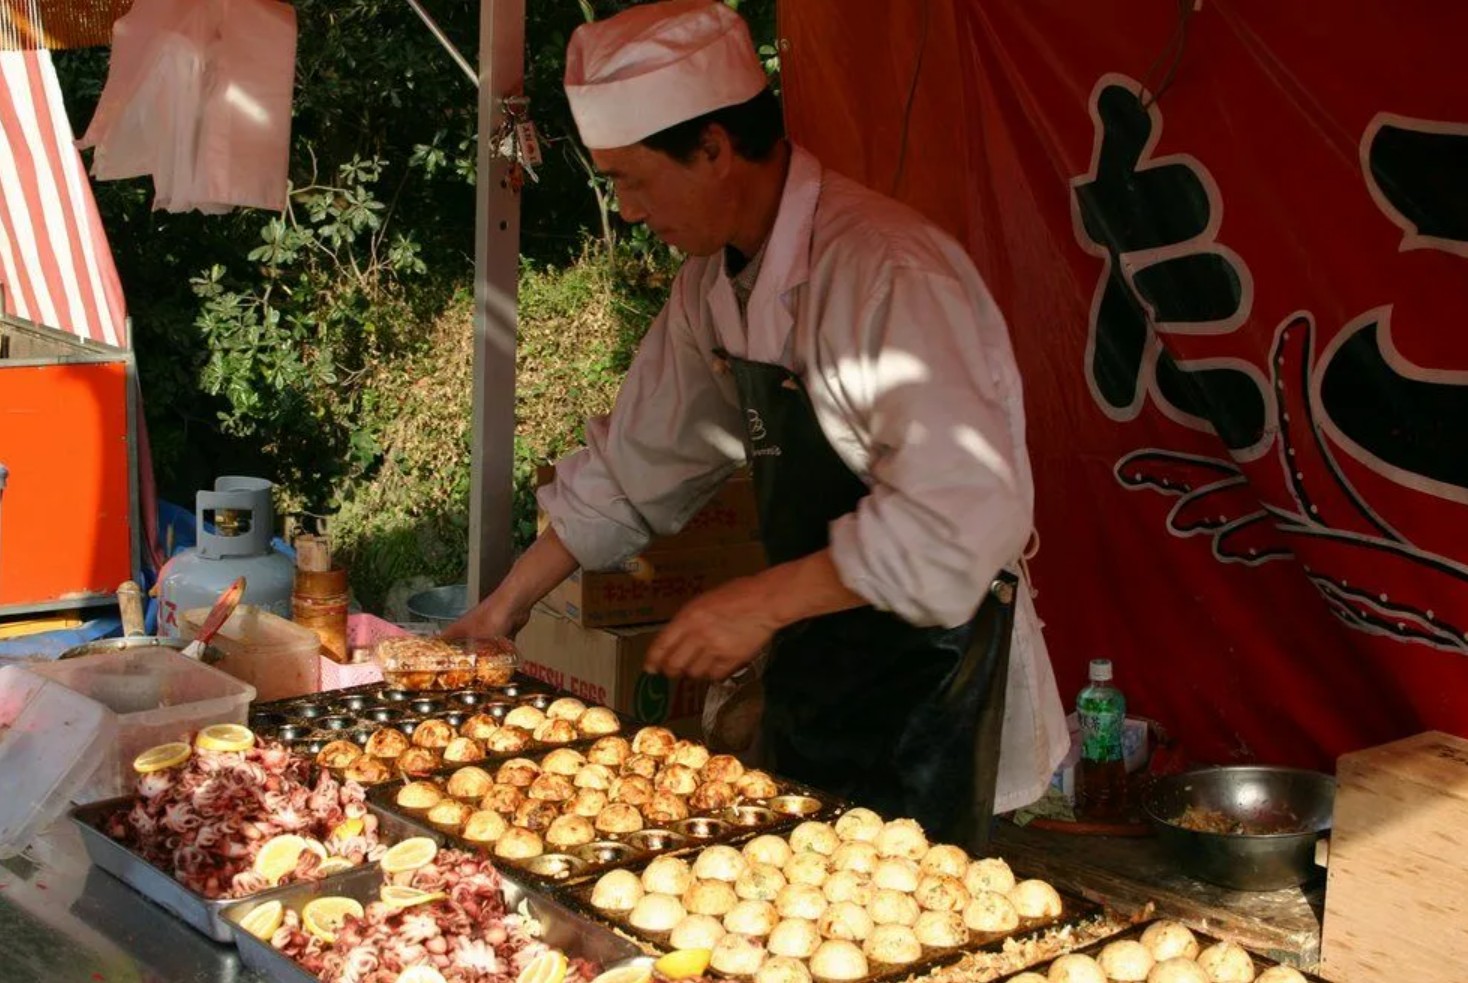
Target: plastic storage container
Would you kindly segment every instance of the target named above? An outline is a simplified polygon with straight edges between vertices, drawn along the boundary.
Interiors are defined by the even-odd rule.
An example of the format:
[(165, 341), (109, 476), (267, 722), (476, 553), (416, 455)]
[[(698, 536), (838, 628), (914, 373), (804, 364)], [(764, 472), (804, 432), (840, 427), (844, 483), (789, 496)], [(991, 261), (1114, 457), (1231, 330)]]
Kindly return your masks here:
[[(320, 688), (321, 670), (320, 641), (315, 632), (254, 605), (240, 605), (225, 623), (211, 644), (223, 656), (213, 667), (255, 687), (257, 700), (268, 701), (317, 692)], [(183, 639), (193, 640), (210, 611), (207, 607), (182, 612), (179, 625)]]
[(105, 748), (116, 743), (116, 719), (103, 705), (22, 666), (0, 668), (0, 775), (4, 775), (4, 794), (0, 796), (0, 858), (15, 856), (81, 795)]
[(169, 649), (151, 648), (87, 656), (31, 666), (30, 670), (102, 704), (115, 717), (115, 738), (99, 747), (97, 768), (83, 787), (78, 801), (87, 802), (130, 794), (133, 786), (132, 762), (141, 751), (164, 742), (186, 740), (196, 730), (213, 723), (246, 723), (249, 703), (256, 697), (254, 687)]
[(374, 651), (374, 658), (381, 665), (384, 679), (391, 688), (415, 691), (464, 689), (477, 686), (489, 687), (509, 684), (519, 660), (512, 642), (504, 638), (468, 641), (408, 636), (380, 640)]

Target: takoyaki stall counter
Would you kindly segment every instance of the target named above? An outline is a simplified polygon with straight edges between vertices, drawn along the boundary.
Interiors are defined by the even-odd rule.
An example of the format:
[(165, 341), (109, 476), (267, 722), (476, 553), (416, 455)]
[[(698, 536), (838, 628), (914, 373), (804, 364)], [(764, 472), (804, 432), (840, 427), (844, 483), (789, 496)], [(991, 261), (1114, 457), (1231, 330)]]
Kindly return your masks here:
[(723, 979), (770, 983), (874, 983), (929, 976), (945, 981), (1257, 980), (1281, 983), (1310, 979), (1208, 932), (1141, 911), (1118, 917), (1029, 864), (1040, 856), (976, 857), (951, 844), (932, 843), (911, 819), (882, 816), (670, 733), (518, 677), (465, 683), (442, 692), (409, 692), (381, 684), (250, 706), (247, 722), (206, 725), (130, 756), (127, 793), (77, 807), (0, 869), (0, 978), (32, 980), (267, 980), (404, 983), (650, 983), (654, 980)]

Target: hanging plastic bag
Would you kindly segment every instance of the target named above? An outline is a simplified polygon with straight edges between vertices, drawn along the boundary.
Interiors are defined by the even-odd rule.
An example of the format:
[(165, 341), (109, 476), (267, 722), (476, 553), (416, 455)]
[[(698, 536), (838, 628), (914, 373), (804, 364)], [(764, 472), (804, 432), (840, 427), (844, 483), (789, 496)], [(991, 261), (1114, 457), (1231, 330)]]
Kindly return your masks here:
[(103, 180), (151, 175), (155, 186), (154, 209), (181, 212), (195, 209), (213, 215), (239, 206), (283, 211), (287, 194), (291, 111), (297, 30), (294, 9), (274, 0), (140, 0), (115, 24), (108, 79), (93, 118), (78, 147), (95, 147), (92, 175)]
[(763, 677), (768, 655), (768, 651), (762, 653), (747, 667), (728, 679), (710, 684), (703, 707), (702, 722), (706, 745), (716, 753), (733, 754), (751, 766), (759, 763), (761, 752), (759, 737), (764, 705)]

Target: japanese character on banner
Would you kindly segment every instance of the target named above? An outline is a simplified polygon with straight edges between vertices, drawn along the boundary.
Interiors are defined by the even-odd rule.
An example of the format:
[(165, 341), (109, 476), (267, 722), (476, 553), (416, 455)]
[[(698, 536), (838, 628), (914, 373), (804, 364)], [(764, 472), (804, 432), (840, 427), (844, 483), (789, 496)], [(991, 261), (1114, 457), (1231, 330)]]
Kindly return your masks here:
[[(1250, 313), (1254, 282), (1246, 260), (1222, 244), (1222, 194), (1202, 161), (1184, 153), (1153, 157), (1163, 123), (1160, 107), (1126, 76), (1106, 75), (1093, 90), (1090, 107), (1097, 137), (1090, 172), (1072, 181), (1074, 229), (1080, 245), (1103, 262), (1091, 309), (1085, 373), (1094, 401), (1112, 420), (1134, 420), (1149, 401), (1176, 423), (1217, 433), (1230, 456), (1219, 459), (1160, 448), (1139, 448), (1116, 462), (1115, 473), (1122, 485), (1178, 498), (1166, 521), (1174, 536), (1207, 536), (1216, 560), (1249, 565), (1295, 558), (1337, 618), (1356, 630), (1468, 654), (1468, 565), (1405, 536), (1347, 475), (1340, 454), (1411, 493), (1468, 506), (1468, 454), (1462, 453), (1461, 422), (1468, 413), (1468, 373), (1410, 364), (1392, 344), (1392, 305), (1377, 306), (1323, 335), (1310, 310), (1292, 312), (1275, 330), (1266, 372), (1243, 359), (1186, 360), (1175, 355), (1176, 335), (1226, 335), (1244, 324)], [(1468, 172), (1468, 123), (1419, 120), (1381, 112), (1360, 137), (1364, 185), (1378, 208), (1405, 232), (1401, 249), (1433, 249), (1468, 259), (1468, 198), (1461, 183)]]

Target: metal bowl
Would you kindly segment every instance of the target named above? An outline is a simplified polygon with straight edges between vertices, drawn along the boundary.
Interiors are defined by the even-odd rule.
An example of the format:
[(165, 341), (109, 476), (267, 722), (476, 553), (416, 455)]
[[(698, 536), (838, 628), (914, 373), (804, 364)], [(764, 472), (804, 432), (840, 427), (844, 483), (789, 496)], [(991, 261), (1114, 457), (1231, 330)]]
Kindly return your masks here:
[[(1241, 891), (1269, 891), (1298, 886), (1311, 880), (1320, 873), (1314, 862), (1316, 842), (1330, 828), (1336, 782), (1331, 776), (1311, 770), (1264, 766), (1229, 766), (1204, 769), (1158, 779), (1143, 797), (1143, 809), (1162, 840), (1188, 874), (1211, 883)], [(1177, 821), (1189, 807), (1220, 813), (1229, 819), (1258, 826), (1287, 828), (1285, 832), (1248, 834), (1202, 832), (1178, 825)]]
[(415, 593), (407, 601), (408, 612), (416, 621), (432, 623), (438, 631), (447, 627), (464, 614), (470, 607), (467, 585), (461, 584), (433, 588)]
[[(63, 659), (72, 659), (91, 655), (112, 654), (143, 649), (169, 649), (181, 652), (189, 644), (188, 640), (153, 636), (129, 636), (127, 637), (100, 639), (84, 643), (65, 650), (58, 658)], [(200, 661), (207, 665), (217, 664), (223, 657), (223, 653), (212, 645), (206, 647)]]

